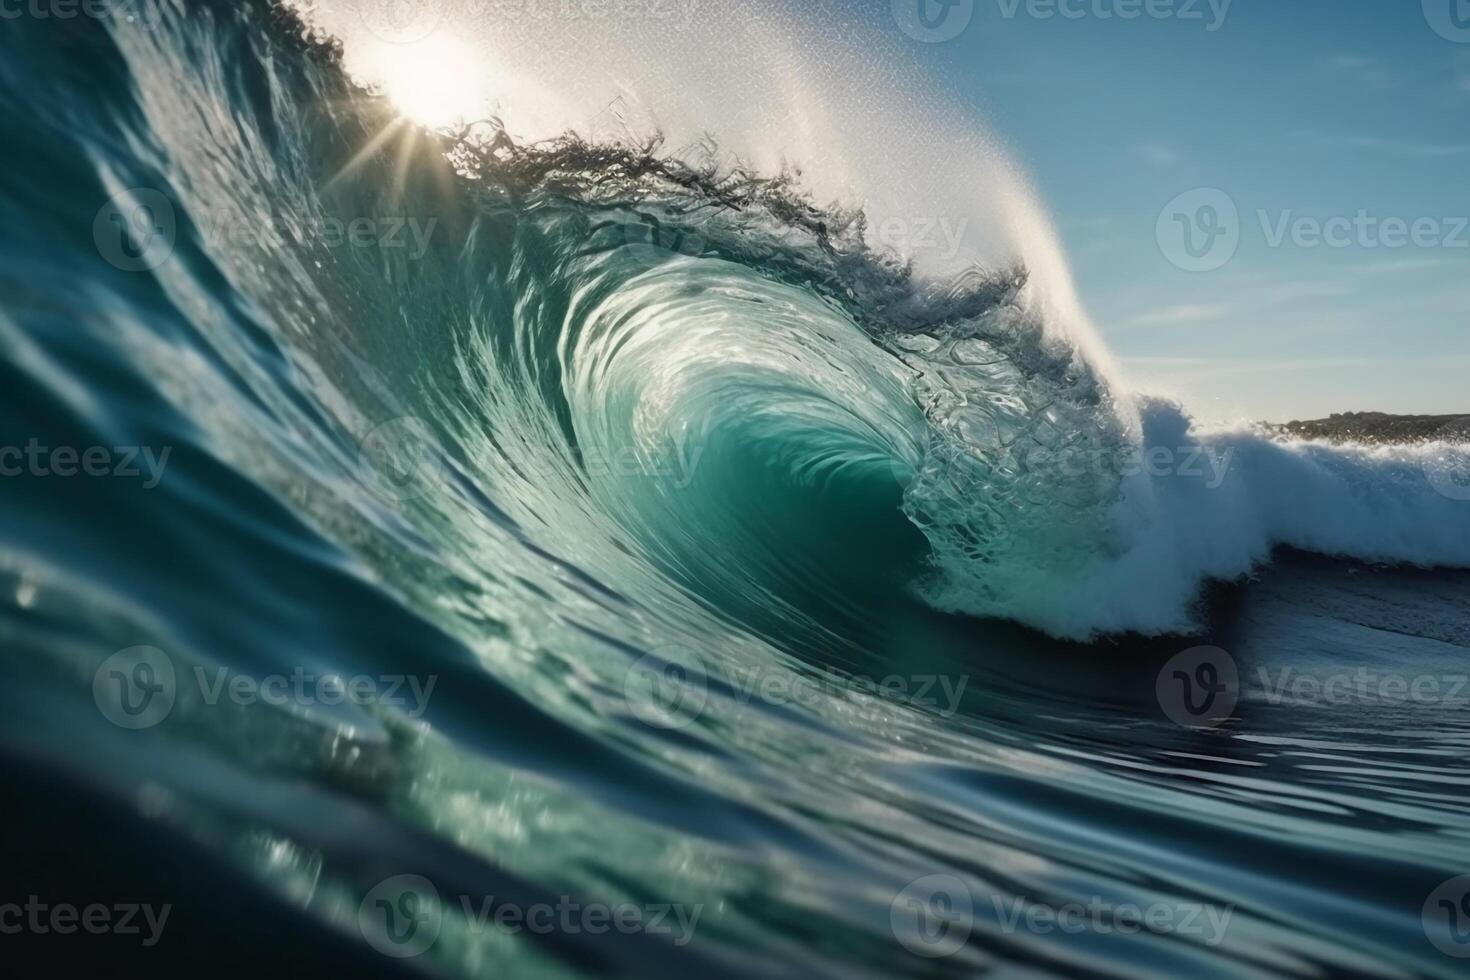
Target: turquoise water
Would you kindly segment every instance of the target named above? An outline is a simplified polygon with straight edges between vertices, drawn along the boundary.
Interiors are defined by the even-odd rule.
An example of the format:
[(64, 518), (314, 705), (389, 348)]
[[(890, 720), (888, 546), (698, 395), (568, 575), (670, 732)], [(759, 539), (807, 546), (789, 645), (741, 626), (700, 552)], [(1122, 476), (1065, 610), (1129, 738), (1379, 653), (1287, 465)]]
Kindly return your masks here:
[[(867, 241), (862, 213), (816, 206), (793, 180), (681, 161), (659, 147), (565, 139), (532, 146), (431, 140), (344, 79), (331, 50), (264, 3), (139, 6), (139, 18), (5, 19), (0, 105), (10, 146), (0, 184), (7, 261), (0, 266), (7, 521), (0, 544), (4, 751), (44, 806), (82, 793), (90, 812), (156, 848), (198, 854), (195, 878), (235, 884), (189, 896), (157, 945), (185, 943), (242, 904), (289, 927), (292, 943), (392, 969), (453, 975), (970, 976), (987, 969), (1058, 975), (1457, 975), (1462, 969), (1470, 800), (1467, 793), (1470, 520), (1461, 452), (1446, 445), (1378, 450), (1279, 443), (1249, 430), (1201, 434), (1177, 406), (1135, 400), (1030, 302), (1031, 271), (1011, 262), (933, 282)], [(1190, 455), (1157, 474), (1133, 464), (1144, 447)], [(42, 818), (15, 849), (53, 846)]]

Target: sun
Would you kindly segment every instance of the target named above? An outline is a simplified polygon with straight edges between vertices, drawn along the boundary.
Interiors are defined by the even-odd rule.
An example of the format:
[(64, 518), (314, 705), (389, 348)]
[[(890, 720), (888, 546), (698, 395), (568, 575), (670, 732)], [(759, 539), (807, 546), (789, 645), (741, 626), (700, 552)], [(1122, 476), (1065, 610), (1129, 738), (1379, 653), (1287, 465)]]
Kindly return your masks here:
[(375, 59), (375, 73), (384, 93), (404, 116), (425, 126), (440, 128), (477, 120), (487, 113), (490, 90), (488, 65), (464, 44), (451, 38), (435, 36), (411, 44), (383, 46)]

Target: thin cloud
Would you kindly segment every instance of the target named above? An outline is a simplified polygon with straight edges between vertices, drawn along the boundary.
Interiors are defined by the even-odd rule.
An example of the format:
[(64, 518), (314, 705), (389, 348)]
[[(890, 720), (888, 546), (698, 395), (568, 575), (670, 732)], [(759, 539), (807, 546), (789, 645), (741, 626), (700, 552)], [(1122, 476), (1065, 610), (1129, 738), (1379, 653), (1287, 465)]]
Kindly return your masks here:
[(1347, 77), (1371, 88), (1382, 91), (1399, 88), (1402, 82), (1397, 73), (1387, 67), (1378, 58), (1352, 53), (1342, 53), (1326, 59), (1325, 65), (1328, 70)]
[(1341, 281), (1294, 281), (1275, 285), (1266, 290), (1265, 295), (1268, 305), (1279, 305), (1291, 303), (1303, 299), (1339, 297), (1353, 292), (1351, 286)]
[(1208, 304), (1181, 304), (1145, 312), (1132, 318), (1127, 322), (1136, 326), (1182, 325), (1219, 320), (1229, 313), (1229, 308), (1222, 305)]
[(1372, 150), (1399, 156), (1408, 156), (1422, 158), (1440, 158), (1460, 156), (1470, 154), (1470, 143), (1434, 143), (1366, 135), (1331, 135), (1305, 129), (1293, 135), (1297, 139), (1323, 149), (1341, 149)]
[(1178, 150), (1161, 142), (1149, 142), (1133, 147), (1133, 154), (1152, 166), (1162, 168), (1175, 166), (1182, 160), (1182, 156)]
[(1362, 274), (1375, 275), (1385, 275), (1442, 269), (1454, 266), (1463, 266), (1465, 260), (1443, 257), (1406, 257), (1362, 264), (1359, 270)]

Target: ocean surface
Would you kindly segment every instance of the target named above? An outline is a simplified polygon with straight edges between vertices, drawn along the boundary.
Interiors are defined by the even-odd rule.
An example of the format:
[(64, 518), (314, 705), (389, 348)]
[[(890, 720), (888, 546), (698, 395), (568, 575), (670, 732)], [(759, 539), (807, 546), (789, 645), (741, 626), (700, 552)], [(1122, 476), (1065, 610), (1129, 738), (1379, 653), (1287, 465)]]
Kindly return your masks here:
[(1041, 247), (934, 277), (874, 242), (863, 210), (819, 204), (799, 175), (589, 132), (529, 143), (491, 130), (430, 136), (351, 81), (331, 40), (270, 4), (167, 1), (96, 16), (1, 18), (0, 494), (0, 749), (8, 768), (5, 902), (169, 904), (153, 932), (27, 936), (61, 964), (77, 948), (135, 967), (276, 973), (342, 971), (459, 977), (1464, 976), (1470, 943), (1470, 465), (1449, 440), (1399, 447), (1289, 441), (1246, 426), (1204, 430), (1179, 405), (1135, 395), (1053, 291)]

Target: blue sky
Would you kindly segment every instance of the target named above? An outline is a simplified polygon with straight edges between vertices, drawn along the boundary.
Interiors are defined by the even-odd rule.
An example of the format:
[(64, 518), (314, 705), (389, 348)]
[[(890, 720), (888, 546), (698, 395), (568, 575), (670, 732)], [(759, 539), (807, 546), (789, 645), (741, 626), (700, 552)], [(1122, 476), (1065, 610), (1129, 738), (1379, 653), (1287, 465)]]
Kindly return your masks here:
[[(966, 102), (982, 109), (1032, 176), (1064, 239), (1083, 300), (1130, 378), (1144, 387), (1176, 393), (1196, 415), (1210, 419), (1315, 417), (1335, 411), (1470, 412), (1470, 206), (1470, 0), (1234, 0), (1223, 15), (1200, 0), (1197, 19), (1098, 17), (1119, 10), (1120, 0), (1065, 0), (1076, 18), (1033, 16), (1050, 8), (1036, 0), (973, 0), (973, 16), (956, 38), (931, 43), (903, 39)], [(1222, 190), (1238, 212), (1236, 251), (1205, 258), (1210, 271), (1186, 271), (1169, 260), (1179, 247), (1158, 231), (1160, 215), (1180, 194), (1202, 188)], [(1197, 196), (1185, 202), (1186, 220), (1200, 221)], [(1331, 245), (1312, 233), (1335, 218)], [(1449, 19), (1451, 2), (1460, 4), (1458, 22)], [(1435, 14), (1451, 38), (1430, 26)]]
[[(974, 107), (1027, 172), (1061, 235), (1084, 304), (1134, 387), (1177, 396), (1195, 416), (1209, 420), (1308, 418), (1351, 409), (1427, 414), (1470, 411), (1470, 0), (554, 0), (323, 0), (324, 17), (365, 52), (387, 50), (405, 88), (435, 106), (446, 98), (436, 74), (457, 90), (464, 67), (444, 64), (443, 45), (466, 37), (495, 50), (486, 73), (517, 113), (546, 101), (548, 117), (583, 100), (600, 109), (625, 84), (664, 87), (696, 109), (696, 120), (726, 138), (746, 128), (788, 136), (753, 97), (783, 90), (786, 69), (859, 62), (850, 91), (817, 95), (835, 123), (809, 139), (832, 138), (902, 168), (916, 130), (866, 138), (853, 104), (912, 101)], [(801, 14), (819, 28), (815, 43), (793, 35), (790, 61), (756, 57), (768, 36), (753, 13), (764, 7)], [(383, 43), (373, 11), (414, 11), (425, 41)], [(686, 42), (700, 54), (680, 59)]]

